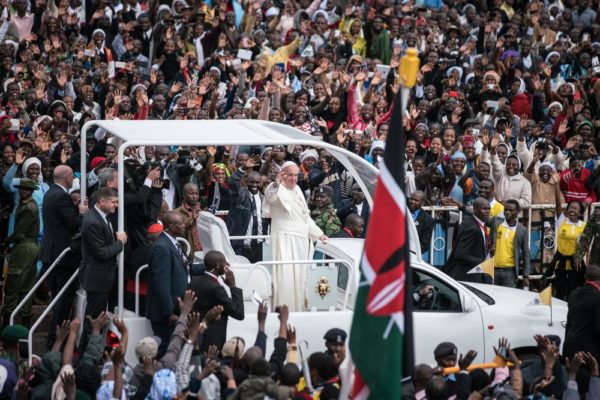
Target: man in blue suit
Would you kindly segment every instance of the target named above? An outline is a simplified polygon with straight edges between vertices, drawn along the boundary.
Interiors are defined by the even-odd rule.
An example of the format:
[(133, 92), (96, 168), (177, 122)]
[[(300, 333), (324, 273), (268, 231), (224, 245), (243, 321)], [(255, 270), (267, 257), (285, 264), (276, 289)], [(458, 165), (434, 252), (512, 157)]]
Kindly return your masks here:
[(160, 234), (152, 248), (148, 271), (148, 288), (146, 316), (151, 322), (154, 335), (160, 337), (161, 343), (157, 353), (159, 357), (166, 352), (169, 341), (178, 318), (178, 298), (183, 296), (188, 284), (188, 259), (176, 239), (183, 236), (185, 231), (185, 225), (182, 217), (178, 212), (168, 211), (163, 216), (164, 231)]

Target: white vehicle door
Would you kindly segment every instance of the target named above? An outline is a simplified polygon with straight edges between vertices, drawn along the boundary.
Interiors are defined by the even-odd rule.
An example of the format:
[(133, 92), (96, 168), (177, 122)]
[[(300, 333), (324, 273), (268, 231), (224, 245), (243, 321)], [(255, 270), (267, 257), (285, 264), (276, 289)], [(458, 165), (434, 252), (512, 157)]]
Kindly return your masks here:
[(426, 363), (435, 366), (435, 360), (433, 354), (435, 347), (442, 342), (452, 342), (457, 346), (459, 355), (464, 354), (471, 349), (478, 351), (477, 362), (483, 362), (485, 356), (483, 323), (480, 308), (476, 301), (469, 294), (445, 281), (439, 276), (419, 268), (413, 268), (413, 294), (426, 285), (433, 285), (433, 291), (430, 295), (413, 302), (413, 316), (415, 357), (416, 363)]

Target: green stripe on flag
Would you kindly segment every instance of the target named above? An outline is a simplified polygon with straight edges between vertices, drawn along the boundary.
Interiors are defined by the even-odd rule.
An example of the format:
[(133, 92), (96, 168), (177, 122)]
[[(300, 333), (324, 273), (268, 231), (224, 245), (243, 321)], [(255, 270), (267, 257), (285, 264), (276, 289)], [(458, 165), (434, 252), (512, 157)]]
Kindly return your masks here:
[[(368, 292), (371, 286), (367, 284), (361, 270), (361, 285), (358, 291), (352, 325), (349, 345), (352, 359), (363, 380), (370, 390), (370, 399), (382, 400), (387, 399), (401, 399), (401, 386), (403, 359), (403, 333), (390, 317), (376, 317), (366, 313), (366, 304)], [(385, 339), (386, 330), (389, 330)]]

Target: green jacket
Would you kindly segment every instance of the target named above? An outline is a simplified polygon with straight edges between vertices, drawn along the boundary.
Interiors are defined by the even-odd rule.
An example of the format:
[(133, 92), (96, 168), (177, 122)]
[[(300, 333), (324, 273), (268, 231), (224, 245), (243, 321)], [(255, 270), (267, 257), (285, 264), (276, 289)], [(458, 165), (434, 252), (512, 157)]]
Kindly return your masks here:
[(331, 204), (322, 209), (317, 208), (312, 212), (312, 216), (317, 226), (323, 231), (325, 235), (330, 236), (340, 231), (342, 227), (341, 223), (332, 204)]
[(18, 243), (24, 239), (36, 240), (39, 234), (39, 224), (40, 226), (38, 206), (32, 197), (24, 201), (20, 201), (15, 213), (15, 225), (13, 233), (4, 241), (8, 244), (13, 243)]
[[(62, 352), (50, 352), (43, 356), (41, 363), (36, 367), (35, 374), (36, 379), (39, 383), (35, 388), (32, 395), (32, 400), (43, 400), (51, 398), (52, 391), (52, 387), (62, 367)], [(98, 334), (92, 334), (89, 337), (87, 346), (79, 361), (78, 365), (88, 364), (93, 366), (97, 365), (102, 355), (104, 345), (103, 340), (103, 336)]]
[(595, 209), (593, 214), (588, 221), (581, 236), (579, 238), (576, 250), (575, 259), (578, 260), (582, 260), (585, 256), (590, 248), (590, 245), (593, 239), (592, 249), (590, 253), (589, 264), (600, 264), (600, 207)]

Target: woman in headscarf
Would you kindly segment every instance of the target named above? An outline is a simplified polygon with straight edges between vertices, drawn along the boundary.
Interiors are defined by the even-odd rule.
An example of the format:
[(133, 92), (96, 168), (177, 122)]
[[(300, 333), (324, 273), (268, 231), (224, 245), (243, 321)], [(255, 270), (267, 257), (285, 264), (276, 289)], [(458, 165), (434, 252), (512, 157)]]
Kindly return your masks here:
[(333, 95), (329, 101), (326, 108), (316, 116), (326, 121), (328, 131), (331, 135), (335, 134), (335, 133), (343, 122), (346, 121), (347, 117), (345, 101), (345, 96), (337, 96)]
[(100, 58), (102, 62), (109, 63), (113, 61), (113, 56), (112, 51), (106, 44), (106, 33), (101, 29), (95, 29), (92, 34), (92, 41), (90, 45), (96, 56)]
[(38, 183), (38, 189), (33, 192), (33, 198), (38, 206), (39, 211), (40, 231), (40, 237), (43, 231), (42, 207), (43, 197), (50, 187), (43, 181), (41, 172), (42, 164), (40, 160), (36, 157), (24, 158), (22, 149), (18, 149), (15, 158), (15, 162), (8, 170), (3, 180), (3, 187), (5, 191), (13, 194), (14, 201), (12, 210), (9, 221), (8, 235), (12, 234), (14, 227), (15, 212), (20, 200), (19, 192), (14, 186), (20, 184), (21, 178), (16, 177), (19, 166), (21, 166), (22, 177), (30, 179)]
[(525, 81), (521, 78), (517, 78), (512, 82), (510, 89), (511, 100), (510, 104), (511, 110), (515, 115), (521, 116), (526, 115), (528, 120), (532, 118), (532, 109), (531, 105), (533, 100), (531, 95), (527, 92), (526, 87)]
[(300, 171), (298, 175), (298, 185), (307, 198), (309, 197), (310, 193), (310, 186), (309, 173), (317, 163), (319, 159), (319, 156), (316, 150), (312, 149), (306, 149), (301, 153), (300, 158)]
[(385, 148), (385, 142), (381, 141), (374, 141), (372, 144), (368, 154), (364, 158), (370, 163), (374, 165), (379, 161), (379, 159), (383, 157), (383, 155)]
[(204, 209), (214, 214), (217, 211), (229, 210), (230, 204), (230, 194), (228, 182), (228, 175), (229, 173), (226, 165), (221, 163), (211, 163), (209, 160), (209, 165), (207, 165), (207, 169), (211, 171), (207, 181), (205, 181), (203, 195), (204, 200), (202, 205)]
[(497, 153), (498, 146), (491, 149), (491, 153), (492, 175), (496, 184), (496, 196), (498, 200), (502, 202), (511, 199), (516, 199), (519, 203), (522, 209), (526, 209), (531, 205), (532, 195), (531, 183), (521, 174), (522, 166), (519, 158), (515, 153), (508, 156), (503, 165)]
[(367, 45), (367, 41), (365, 40), (362, 28), (363, 24), (361, 18), (356, 18), (348, 19), (345, 17), (343, 17), (340, 22), (339, 26), (344, 38), (352, 43), (352, 48), (353, 54), (359, 55), (362, 57), (366, 57)]

